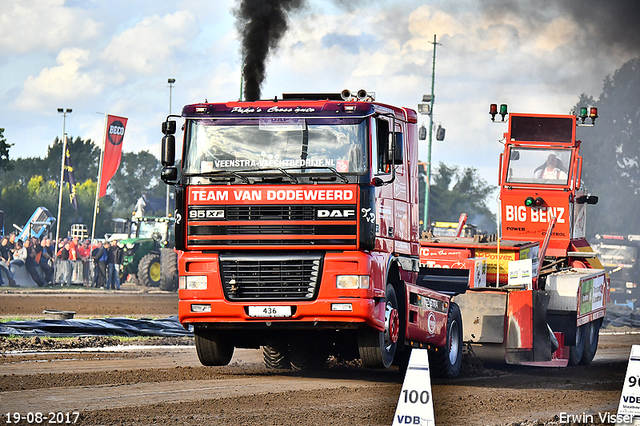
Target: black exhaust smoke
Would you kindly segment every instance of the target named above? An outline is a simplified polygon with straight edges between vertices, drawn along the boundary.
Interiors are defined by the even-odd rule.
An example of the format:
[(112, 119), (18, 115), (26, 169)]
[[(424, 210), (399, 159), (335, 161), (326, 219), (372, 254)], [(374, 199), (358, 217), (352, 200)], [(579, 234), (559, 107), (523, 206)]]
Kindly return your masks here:
[(237, 19), (237, 25), (239, 32), (242, 36), (242, 45), (244, 60), (244, 64), (242, 72), (244, 81), (244, 99), (250, 101), (259, 100), (261, 91), (261, 86), (266, 76), (266, 64), (270, 52), (276, 49), (279, 42), (288, 29), (288, 14), (292, 11), (299, 9), (305, 4), (305, 0), (242, 0), (238, 8), (233, 12)]

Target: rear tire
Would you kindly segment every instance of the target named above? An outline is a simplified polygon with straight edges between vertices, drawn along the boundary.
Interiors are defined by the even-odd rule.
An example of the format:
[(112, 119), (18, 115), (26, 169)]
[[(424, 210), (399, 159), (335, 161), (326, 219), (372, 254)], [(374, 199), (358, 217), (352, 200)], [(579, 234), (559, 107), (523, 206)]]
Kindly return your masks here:
[(444, 348), (440, 348), (436, 351), (430, 351), (429, 354), (431, 370), (436, 377), (451, 378), (457, 377), (460, 372), (462, 364), (463, 333), (462, 326), (462, 318), (459, 306), (455, 303), (451, 303), (449, 313), (447, 317), (446, 344)]
[(295, 342), (291, 342), (289, 346), (290, 364), (291, 368), (298, 371), (319, 370), (324, 368), (328, 357), (327, 352), (322, 348), (314, 344), (310, 341), (297, 341)]
[(581, 359), (579, 363), (582, 365), (589, 365), (592, 361), (595, 356), (597, 349), (599, 338), (600, 321), (596, 320), (584, 325), (585, 329), (584, 340), (584, 350)]
[(156, 253), (149, 253), (142, 258), (139, 263), (137, 276), (140, 283), (141, 284), (146, 287), (157, 287), (160, 285), (161, 277), (161, 270), (160, 255)]
[(585, 347), (586, 335), (586, 329), (584, 325), (580, 326), (576, 329), (576, 340), (575, 345), (570, 346), (569, 351), (569, 358), (568, 365), (573, 366), (578, 365), (582, 359)]
[(162, 248), (160, 254), (161, 276), (160, 289), (164, 291), (175, 291), (178, 287), (178, 275), (177, 254), (174, 249)]
[(289, 357), (289, 351), (287, 343), (277, 342), (271, 342), (267, 345), (263, 346), (263, 358), (266, 368), (271, 369), (291, 369), (291, 363)]
[(396, 351), (400, 325), (397, 297), (393, 285), (387, 284), (385, 300), (385, 331), (380, 331), (369, 329), (361, 331), (358, 336), (358, 343), (360, 356), (364, 367), (369, 368), (388, 368), (392, 365)]
[(195, 344), (198, 357), (202, 365), (209, 366), (221, 366), (228, 365), (234, 353), (234, 346), (227, 337), (223, 333), (210, 332), (196, 329), (194, 332), (195, 336)]

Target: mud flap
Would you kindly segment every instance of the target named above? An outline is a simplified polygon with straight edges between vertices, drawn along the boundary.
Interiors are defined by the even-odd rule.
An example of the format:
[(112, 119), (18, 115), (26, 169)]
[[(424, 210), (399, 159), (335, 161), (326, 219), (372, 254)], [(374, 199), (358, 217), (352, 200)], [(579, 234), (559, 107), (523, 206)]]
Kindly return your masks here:
[(538, 290), (510, 293), (509, 302), (509, 319), (507, 339), (507, 350), (506, 359), (507, 363), (518, 364), (522, 363), (552, 361), (552, 342), (547, 321), (547, 312), (550, 296), (547, 291)]

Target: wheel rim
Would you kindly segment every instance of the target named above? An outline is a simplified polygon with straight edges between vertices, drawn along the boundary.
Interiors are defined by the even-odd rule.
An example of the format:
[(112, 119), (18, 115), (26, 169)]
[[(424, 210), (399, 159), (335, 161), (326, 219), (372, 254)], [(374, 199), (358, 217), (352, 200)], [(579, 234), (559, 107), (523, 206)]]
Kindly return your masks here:
[(455, 365), (458, 360), (458, 355), (460, 346), (460, 342), (459, 329), (457, 325), (457, 321), (453, 320), (450, 325), (449, 330), (450, 341), (449, 344), (449, 361), (451, 365)]
[(160, 280), (161, 274), (161, 267), (159, 262), (155, 262), (150, 265), (149, 272), (150, 279), (154, 282), (156, 282)]
[(384, 334), (385, 340), (385, 349), (389, 349), (393, 344), (397, 343), (399, 335), (399, 315), (398, 310), (393, 307), (391, 303), (387, 303), (385, 310), (385, 330)]

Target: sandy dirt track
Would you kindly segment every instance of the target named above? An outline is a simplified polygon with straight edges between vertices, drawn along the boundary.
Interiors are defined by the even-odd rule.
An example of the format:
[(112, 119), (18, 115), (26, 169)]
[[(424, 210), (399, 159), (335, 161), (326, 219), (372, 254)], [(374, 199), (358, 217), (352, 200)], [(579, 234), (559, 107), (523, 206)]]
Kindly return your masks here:
[[(95, 348), (81, 352), (77, 349), (54, 352), (35, 351), (14, 353), (5, 349), (0, 358), (0, 422), (6, 424), (6, 413), (79, 413), (76, 425), (391, 425), (403, 378), (397, 370), (375, 371), (337, 362), (329, 363), (327, 369), (311, 373), (267, 370), (263, 365), (260, 350), (237, 350), (229, 367), (202, 367), (198, 361), (190, 338), (172, 340), (157, 339), (144, 346), (135, 346)], [(640, 334), (611, 334), (611, 330), (602, 330), (597, 356), (592, 365), (561, 369), (550, 369), (478, 364), (467, 358), (462, 376), (453, 380), (433, 380), (433, 394), (437, 425), (496, 425), (573, 424), (561, 421), (562, 413), (591, 414), (595, 422), (574, 424), (600, 424), (597, 413), (616, 412), (631, 344), (640, 344)], [(158, 317), (175, 315), (176, 294), (66, 292), (43, 294), (38, 293), (0, 294), (1, 316), (37, 316), (44, 309), (74, 310), (81, 316), (147, 316)], [(147, 346), (151, 343), (171, 343), (166, 346)], [(11, 307), (19, 312), (6, 311)]]

